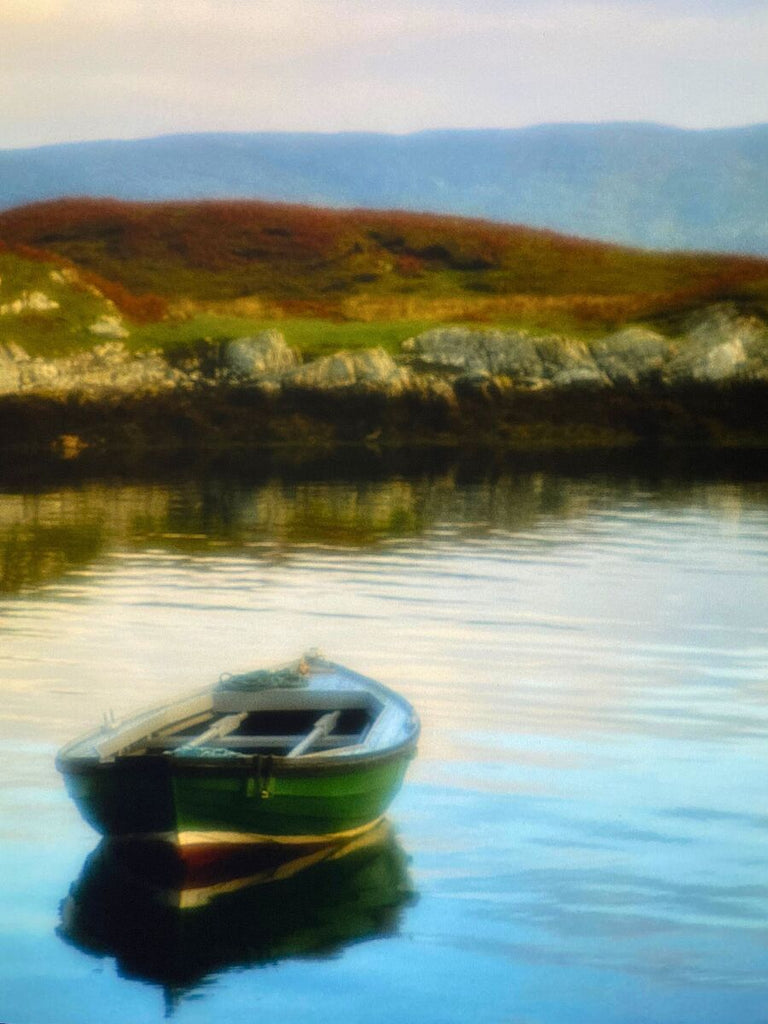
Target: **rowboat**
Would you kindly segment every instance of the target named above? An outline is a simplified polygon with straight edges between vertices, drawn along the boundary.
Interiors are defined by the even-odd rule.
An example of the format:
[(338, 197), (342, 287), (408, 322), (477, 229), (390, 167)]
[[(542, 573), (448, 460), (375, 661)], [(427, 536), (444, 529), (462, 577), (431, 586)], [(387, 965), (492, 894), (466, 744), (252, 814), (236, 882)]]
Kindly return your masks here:
[(378, 682), (311, 653), (286, 666), (221, 678), (215, 685), (172, 703), (142, 712), (119, 723), (109, 721), (61, 749), (56, 762), (70, 794), (85, 820), (104, 836), (114, 839), (167, 842), (199, 863), (234, 844), (302, 844), (350, 839), (375, 826), (400, 788), (410, 759), (415, 755), (420, 721), (407, 700)]

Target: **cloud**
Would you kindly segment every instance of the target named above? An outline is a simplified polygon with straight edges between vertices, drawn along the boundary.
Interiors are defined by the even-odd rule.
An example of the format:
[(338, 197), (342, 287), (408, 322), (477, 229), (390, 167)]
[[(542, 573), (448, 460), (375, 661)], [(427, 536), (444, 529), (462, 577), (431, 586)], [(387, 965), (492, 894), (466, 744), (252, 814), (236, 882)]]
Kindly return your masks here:
[(766, 120), (768, 9), (762, 0), (477, 0), (156, 0), (5, 0), (0, 13), (3, 53), (0, 63), (0, 144), (18, 145), (55, 140), (193, 130), (322, 129), (410, 130), (436, 126), (511, 125), (557, 120), (651, 120), (697, 126)]

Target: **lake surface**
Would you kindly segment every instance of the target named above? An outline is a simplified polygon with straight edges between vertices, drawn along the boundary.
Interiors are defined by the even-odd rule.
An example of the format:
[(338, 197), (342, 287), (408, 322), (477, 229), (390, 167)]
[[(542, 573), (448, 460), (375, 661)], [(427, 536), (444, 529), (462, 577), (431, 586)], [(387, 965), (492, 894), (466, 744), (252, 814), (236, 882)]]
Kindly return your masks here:
[[(758, 1024), (768, 1019), (768, 483), (657, 472), (562, 471), (512, 464), (495, 471), (384, 474), (373, 480), (290, 474), (180, 474), (172, 483), (84, 480), (2, 488), (0, 513), (0, 1020), (13, 1024), (68, 1024), (282, 1020), (507, 1024)], [(403, 692), (416, 706), (424, 724), (419, 753), (389, 814), (389, 831), (349, 856), (179, 912), (155, 904), (123, 882), (68, 798), (52, 764), (58, 746), (112, 712), (117, 716), (241, 670), (287, 660), (312, 647)]]

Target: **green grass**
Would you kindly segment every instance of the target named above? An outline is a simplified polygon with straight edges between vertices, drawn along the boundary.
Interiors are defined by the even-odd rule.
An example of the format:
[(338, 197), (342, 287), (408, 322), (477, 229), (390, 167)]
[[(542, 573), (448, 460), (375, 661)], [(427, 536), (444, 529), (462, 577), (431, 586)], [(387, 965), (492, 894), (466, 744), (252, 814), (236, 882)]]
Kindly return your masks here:
[(50, 356), (61, 355), (91, 347), (97, 340), (88, 330), (89, 326), (110, 309), (104, 299), (92, 294), (88, 290), (60, 278), (61, 269), (54, 264), (21, 257), (14, 253), (0, 251), (0, 306), (11, 303), (25, 293), (40, 292), (59, 304), (59, 308), (41, 312), (7, 313), (0, 317), (0, 343), (16, 342), (31, 356)]
[(269, 329), (276, 329), (283, 334), (288, 344), (299, 350), (304, 358), (315, 358), (346, 349), (381, 347), (394, 354), (398, 353), (404, 340), (428, 328), (431, 324), (421, 321), (375, 322), (369, 323), (334, 322), (316, 318), (293, 318), (277, 319), (230, 317), (211, 314), (202, 314), (185, 321), (175, 322), (171, 321), (134, 327), (127, 344), (136, 351), (153, 349), (166, 350), (203, 341), (220, 342), (235, 338), (253, 335)]

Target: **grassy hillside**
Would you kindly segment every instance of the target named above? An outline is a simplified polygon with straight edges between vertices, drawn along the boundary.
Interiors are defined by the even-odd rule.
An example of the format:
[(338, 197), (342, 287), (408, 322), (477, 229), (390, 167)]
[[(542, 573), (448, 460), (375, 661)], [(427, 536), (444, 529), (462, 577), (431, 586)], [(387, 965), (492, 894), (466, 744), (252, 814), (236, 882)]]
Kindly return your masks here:
[[(746, 257), (651, 252), (581, 240), (517, 226), (420, 214), (330, 210), (256, 202), (142, 203), (79, 199), (31, 205), (0, 213), (0, 239), (13, 248), (19, 266), (64, 267), (77, 268), (82, 296), (110, 298), (134, 325), (134, 343), (165, 344), (174, 339), (238, 334), (263, 324), (284, 323), (299, 345), (309, 351), (382, 340), (393, 346), (415, 328), (437, 322), (513, 323), (546, 330), (602, 331), (632, 320), (672, 321), (681, 311), (723, 298), (768, 309), (768, 261)], [(0, 288), (0, 304), (11, 290), (5, 280)]]
[[(19, 248), (12, 248), (0, 243), (0, 344), (19, 344), (29, 355), (57, 355), (91, 346), (97, 339), (88, 328), (101, 318), (115, 313), (115, 308), (89, 275), (81, 273), (66, 261), (52, 255)], [(105, 283), (107, 289), (121, 295), (125, 290)]]

